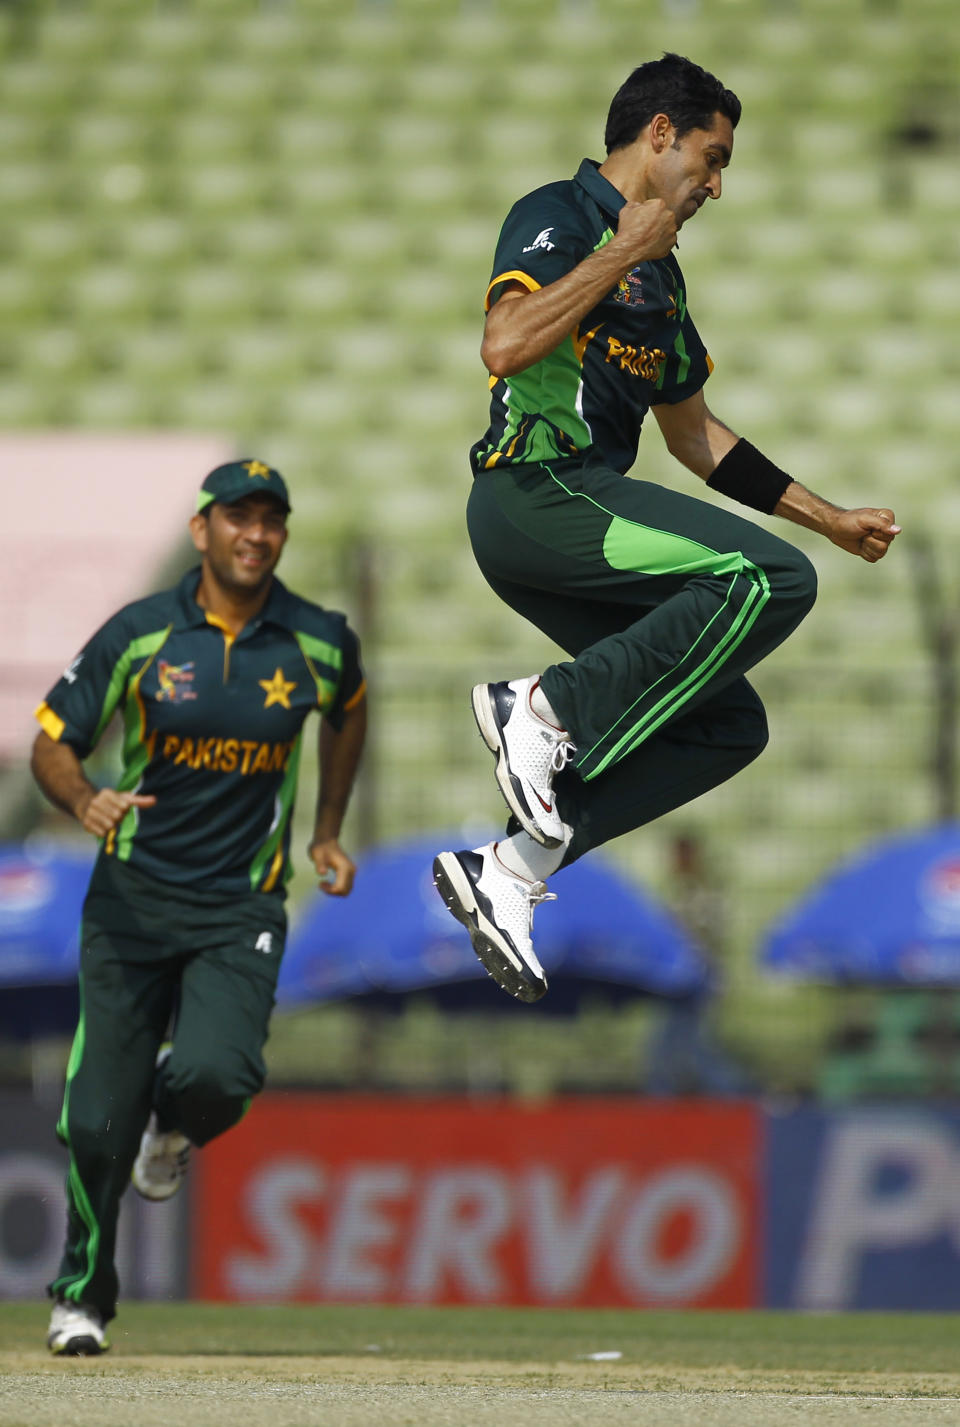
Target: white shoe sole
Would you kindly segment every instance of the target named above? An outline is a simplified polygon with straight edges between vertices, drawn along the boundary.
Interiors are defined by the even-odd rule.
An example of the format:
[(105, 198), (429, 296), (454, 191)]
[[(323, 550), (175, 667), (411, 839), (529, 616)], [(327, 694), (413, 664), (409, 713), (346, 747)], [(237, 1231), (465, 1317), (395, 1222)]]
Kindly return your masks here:
[(474, 952), (489, 974), (504, 991), (526, 1002), (538, 1001), (548, 990), (546, 977), (538, 963), (533, 967), (523, 959), (501, 931), (486, 915), (477, 899), (476, 890), (454, 853), (444, 852), (436, 857), (433, 864), (434, 883), (449, 911), (469, 932)]
[(99, 1343), (93, 1334), (74, 1334), (58, 1345), (58, 1340), (55, 1336), (48, 1338), (47, 1345), (51, 1353), (58, 1356), (75, 1356), (79, 1357), (96, 1356), (108, 1351), (110, 1344), (105, 1340)]
[(503, 736), (487, 684), (479, 684), (472, 689), (472, 705), (476, 723), (486, 746), (496, 757), (495, 776), (498, 787), (509, 809), (518, 820), (525, 831), (537, 842), (548, 849), (561, 846), (562, 837), (544, 831), (529, 808), (523, 795), (519, 778), (511, 772)]

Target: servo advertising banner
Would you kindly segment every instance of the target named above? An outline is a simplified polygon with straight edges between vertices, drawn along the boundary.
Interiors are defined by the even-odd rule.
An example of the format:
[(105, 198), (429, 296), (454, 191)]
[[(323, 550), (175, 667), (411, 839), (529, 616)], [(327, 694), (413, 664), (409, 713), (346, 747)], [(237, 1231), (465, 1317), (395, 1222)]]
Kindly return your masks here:
[(746, 1307), (756, 1304), (759, 1275), (760, 1116), (752, 1105), (575, 1099), (527, 1108), (508, 1101), (418, 1100), (267, 1093), (239, 1126), (194, 1156), (192, 1295), (213, 1300), (565, 1305)]

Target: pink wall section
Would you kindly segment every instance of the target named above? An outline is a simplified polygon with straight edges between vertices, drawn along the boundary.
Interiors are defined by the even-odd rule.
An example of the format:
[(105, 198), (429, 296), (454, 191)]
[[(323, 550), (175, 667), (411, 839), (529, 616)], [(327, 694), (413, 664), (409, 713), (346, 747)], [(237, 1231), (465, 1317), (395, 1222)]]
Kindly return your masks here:
[(35, 732), (33, 709), (92, 632), (120, 605), (155, 589), (164, 564), (184, 537), (199, 485), (208, 470), (237, 454), (225, 437), (182, 433), (38, 433), (0, 435), (0, 478), (4, 499), (3, 557), (0, 561), (0, 760), (8, 762), (24, 757)]

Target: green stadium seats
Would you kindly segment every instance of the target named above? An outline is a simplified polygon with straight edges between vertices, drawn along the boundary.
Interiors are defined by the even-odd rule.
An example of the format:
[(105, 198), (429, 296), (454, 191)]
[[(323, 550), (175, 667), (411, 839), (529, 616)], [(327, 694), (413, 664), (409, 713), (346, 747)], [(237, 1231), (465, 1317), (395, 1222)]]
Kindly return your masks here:
[(134, 56), (120, 59), (100, 67), (95, 76), (90, 77), (89, 88), (97, 93), (99, 103), (132, 114), (147, 114), (159, 118), (169, 111), (175, 111), (190, 93), (190, 88), (183, 73), (174, 65), (166, 65), (149, 56)]
[[(499, 223), (520, 192), (572, 173), (584, 153), (601, 156), (603, 110), (611, 91), (652, 48), (678, 48), (716, 69), (745, 102), (724, 196), (681, 235), (691, 307), (717, 366), (707, 397), (719, 414), (823, 494), (850, 501), (889, 500), (909, 530), (935, 524), (946, 539), (956, 520), (958, 195), (951, 168), (957, 113), (948, 88), (960, 62), (953, 0), (811, 0), (665, 6), (639, 24), (635, 0), (579, 5), (543, 0), (302, 0), (298, 2), (50, 0), (18, 28), (2, 15), (0, 317), (6, 334), (0, 420), (8, 428), (34, 424), (194, 428), (219, 432), (249, 451), (266, 445), (295, 485), (291, 573), (324, 598), (333, 567), (340, 597), (339, 542), (366, 533), (382, 563), (380, 631), (367, 653), (382, 698), (381, 832), (420, 832), (445, 815), (426, 757), (440, 730), (452, 730), (443, 770), (464, 802), (497, 812), (482, 747), (473, 748), (464, 694), (477, 669), (518, 674), (553, 649), (501, 606), (474, 570), (462, 531), (468, 448), (486, 426), (487, 383), (479, 358), (483, 295)], [(821, 606), (756, 679), (771, 708), (771, 751), (738, 779), (683, 814), (731, 850), (731, 934), (745, 1007), (737, 1034), (750, 1036), (750, 951), (758, 931), (802, 887), (882, 825), (924, 820), (933, 809), (923, 740), (903, 738), (903, 726), (929, 726), (908, 565), (868, 571), (805, 533), (789, 530), (821, 571)], [(653, 421), (642, 444), (641, 471), (684, 491), (698, 488), (666, 455)], [(943, 142), (928, 149), (891, 148), (891, 129), (929, 113), (942, 116)], [(632, 837), (623, 858), (652, 879), (670, 822)], [(403, 680), (429, 655), (446, 674), (415, 695)], [(886, 801), (872, 779), (878, 758), (896, 767), (896, 799)], [(902, 702), (884, 703), (870, 677), (878, 667)]]

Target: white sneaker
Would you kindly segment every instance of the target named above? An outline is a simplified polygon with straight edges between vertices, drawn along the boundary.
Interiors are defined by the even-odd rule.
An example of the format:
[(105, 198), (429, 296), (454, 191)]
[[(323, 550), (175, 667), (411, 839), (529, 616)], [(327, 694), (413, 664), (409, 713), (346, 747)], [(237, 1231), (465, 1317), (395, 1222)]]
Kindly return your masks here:
[(545, 847), (557, 847), (564, 840), (565, 827), (557, 810), (553, 786), (554, 778), (566, 765), (577, 751), (565, 732), (544, 721), (531, 707), (530, 696), (539, 681), (539, 675), (522, 679), (478, 685), (471, 691), (474, 715), (485, 744), (496, 756), (496, 780), (507, 805), (530, 836)]
[[(172, 1197), (180, 1188), (189, 1166), (190, 1141), (178, 1131), (160, 1132), (156, 1112), (151, 1112), (131, 1174), (132, 1183), (137, 1192), (149, 1200), (162, 1201)], [(169, 1058), (173, 1043), (164, 1043), (157, 1054), (156, 1067), (158, 1073)]]
[(161, 1201), (172, 1197), (180, 1188), (189, 1167), (190, 1141), (178, 1131), (163, 1132), (159, 1130), (156, 1112), (152, 1112), (141, 1140), (140, 1148), (131, 1173), (132, 1185), (141, 1196), (154, 1201)]
[(533, 912), (540, 902), (556, 899), (543, 882), (531, 882), (507, 869), (496, 855), (496, 842), (471, 851), (441, 852), (433, 862), (435, 885), (449, 910), (469, 931), (474, 951), (488, 972), (502, 989), (524, 1001), (537, 1001), (547, 990), (546, 976), (534, 952), (531, 939)]
[(52, 1309), (46, 1344), (53, 1354), (68, 1356), (97, 1356), (109, 1348), (101, 1315), (95, 1308), (81, 1303), (75, 1303), (65, 1300), (57, 1300)]

